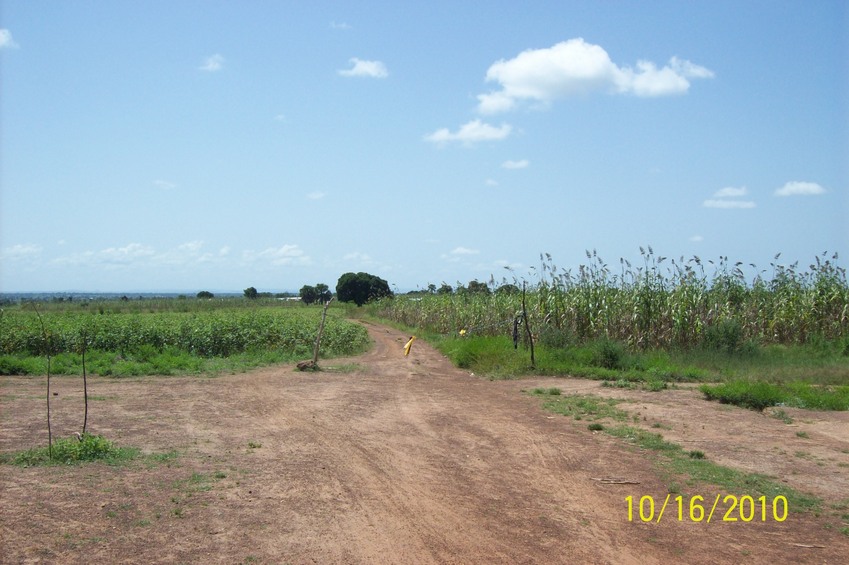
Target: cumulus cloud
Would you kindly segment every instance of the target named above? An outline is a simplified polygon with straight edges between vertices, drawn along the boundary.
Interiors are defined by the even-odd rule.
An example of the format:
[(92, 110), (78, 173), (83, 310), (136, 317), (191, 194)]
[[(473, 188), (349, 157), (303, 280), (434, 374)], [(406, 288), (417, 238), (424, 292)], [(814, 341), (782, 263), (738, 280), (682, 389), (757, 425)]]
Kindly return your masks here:
[(745, 187), (725, 187), (716, 191), (711, 199), (708, 199), (703, 202), (703, 207), (725, 209), (747, 209), (756, 207), (755, 202), (750, 200), (740, 200), (740, 198), (748, 194), (747, 188)]
[(11, 32), (7, 29), (3, 28), (4, 29), (0, 29), (0, 49), (18, 49), (19, 45), (15, 41), (12, 36)]
[(423, 138), (427, 141), (435, 143), (445, 143), (455, 141), (467, 144), (471, 144), (482, 141), (493, 141), (502, 140), (509, 136), (512, 130), (511, 126), (506, 124), (496, 127), (478, 120), (473, 120), (461, 126), (459, 130), (452, 133), (446, 128), (440, 129), (428, 135)]
[(559, 98), (595, 92), (601, 92), (649, 97), (683, 94), (689, 89), (691, 79), (713, 78), (714, 73), (708, 69), (677, 57), (672, 57), (668, 63), (661, 68), (651, 61), (638, 61), (635, 68), (616, 65), (605, 50), (600, 46), (589, 43), (580, 38), (574, 38), (547, 48), (526, 50), (510, 60), (502, 59), (491, 65), (486, 74), (486, 81), (498, 83), (501, 89), (478, 96), (478, 111), (485, 114), (499, 113), (513, 109), (522, 101), (541, 103), (546, 105)]
[(826, 191), (821, 185), (811, 182), (795, 181), (791, 181), (775, 191), (774, 195), (783, 197), (788, 196), (807, 196), (824, 194)]
[(211, 56), (206, 58), (203, 63), (198, 69), (209, 72), (215, 72), (220, 71), (223, 67), (224, 61), (224, 57), (219, 54), (215, 54)]
[(528, 168), (530, 162), (526, 159), (522, 160), (508, 160), (502, 163), (501, 167), (505, 169), (511, 169), (511, 170)]
[(352, 68), (348, 69), (339, 70), (337, 74), (347, 77), (358, 77), (381, 78), (387, 77), (389, 73), (383, 62), (375, 61), (361, 60), (357, 58), (352, 58), (348, 61), (352, 64)]

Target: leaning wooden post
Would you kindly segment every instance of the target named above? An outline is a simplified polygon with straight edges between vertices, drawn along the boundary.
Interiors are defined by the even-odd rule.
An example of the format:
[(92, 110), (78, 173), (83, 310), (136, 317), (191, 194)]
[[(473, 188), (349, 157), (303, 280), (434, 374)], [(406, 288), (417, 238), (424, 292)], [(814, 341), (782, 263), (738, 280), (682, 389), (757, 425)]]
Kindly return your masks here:
[(314, 348), (314, 352), (312, 362), (313, 367), (317, 366), (318, 361), (320, 344), (329, 305), (333, 298), (332, 297), (325, 303), (320, 324), (317, 337), (315, 343)]

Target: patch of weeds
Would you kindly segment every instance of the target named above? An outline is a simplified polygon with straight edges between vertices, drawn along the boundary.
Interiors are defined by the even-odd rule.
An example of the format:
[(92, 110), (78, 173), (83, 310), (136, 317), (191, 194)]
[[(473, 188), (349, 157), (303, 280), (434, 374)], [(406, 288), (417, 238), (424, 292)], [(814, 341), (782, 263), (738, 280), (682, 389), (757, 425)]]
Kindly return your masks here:
[(809, 438), (809, 436), (807, 432), (803, 431), (798, 431), (800, 432), (796, 432), (796, 436), (800, 438), (807, 439)]
[(128, 462), (139, 456), (140, 450), (136, 448), (119, 448), (102, 436), (86, 433), (78, 438), (60, 438), (53, 442), (52, 451), (49, 447), (32, 448), (3, 458), (4, 462), (22, 466), (70, 465), (96, 461), (102, 461), (111, 465), (116, 465)]
[(604, 426), (602, 424), (598, 423), (592, 423), (588, 425), (588, 429), (591, 431), (602, 431), (604, 430)]
[(687, 453), (690, 458), (693, 459), (705, 459), (705, 453), (699, 450), (692, 450)]
[(619, 379), (614, 381), (610, 380), (603, 380), (601, 384), (602, 387), (617, 388), (630, 389), (634, 387), (634, 382), (624, 379)]
[(643, 386), (644, 389), (651, 392), (658, 392), (666, 389), (669, 387), (665, 381), (652, 379), (645, 382)]
[(262, 447), (262, 444), (257, 442), (251, 441), (249, 441), (247, 445), (248, 445), (248, 448), (253, 449), (257, 449)]
[[(577, 395), (561, 396), (558, 389), (534, 389), (532, 393), (539, 396), (556, 396), (560, 397), (547, 400), (542, 404), (545, 409), (562, 415), (571, 416), (577, 420), (587, 419), (594, 420), (608, 418), (618, 421), (626, 421), (629, 417), (627, 413), (614, 407), (621, 401), (614, 399), (605, 399), (590, 395)], [(551, 390), (557, 390), (557, 394), (552, 394)]]
[(735, 380), (716, 385), (701, 385), (700, 390), (708, 400), (716, 400), (720, 402), (758, 410), (773, 406), (790, 406), (818, 410), (849, 410), (849, 386), (817, 386), (803, 382), (799, 382), (779, 385), (760, 381)]
[(793, 424), (793, 419), (782, 409), (772, 410), (771, 416), (780, 420), (786, 424)]
[(688, 477), (688, 483), (706, 483), (716, 485), (727, 491), (750, 494), (754, 497), (762, 495), (772, 498), (781, 495), (786, 497), (790, 508), (800, 511), (817, 511), (822, 503), (818, 498), (803, 494), (785, 485), (762, 475), (743, 472), (716, 464), (704, 458), (692, 457), (693, 451), (685, 451), (678, 445), (667, 441), (659, 434), (627, 426), (605, 429), (610, 435), (621, 438), (643, 449), (654, 451), (663, 456), (663, 465), (674, 475)]

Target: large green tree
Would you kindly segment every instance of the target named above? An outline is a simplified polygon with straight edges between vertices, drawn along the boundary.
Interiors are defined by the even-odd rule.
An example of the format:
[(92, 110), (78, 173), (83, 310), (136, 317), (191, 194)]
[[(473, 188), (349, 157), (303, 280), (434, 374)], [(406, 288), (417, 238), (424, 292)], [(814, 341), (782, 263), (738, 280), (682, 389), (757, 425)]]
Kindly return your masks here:
[(349, 272), (342, 275), (339, 279), (336, 287), (337, 299), (343, 302), (353, 302), (360, 306), (371, 300), (380, 298), (393, 296), (393, 292), (390, 289), (387, 281), (369, 273), (360, 272), (358, 273)]

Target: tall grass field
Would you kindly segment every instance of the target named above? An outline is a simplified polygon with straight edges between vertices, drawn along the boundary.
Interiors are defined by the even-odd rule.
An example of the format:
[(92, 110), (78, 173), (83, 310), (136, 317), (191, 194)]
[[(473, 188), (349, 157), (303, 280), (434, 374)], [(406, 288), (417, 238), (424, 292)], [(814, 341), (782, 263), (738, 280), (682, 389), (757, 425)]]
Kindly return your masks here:
[(819, 255), (806, 269), (778, 264), (779, 255), (767, 270), (731, 262), (725, 257), (706, 262), (698, 258), (671, 260), (641, 247), (642, 262), (636, 266), (623, 259), (615, 266), (608, 265), (594, 252), (587, 252), (588, 263), (575, 271), (558, 269), (549, 254), (543, 254), (530, 282), (504, 279), (502, 283), (472, 284), (449, 293), (419, 293), (383, 300), (372, 307), (375, 315), (431, 336), (435, 343), (459, 365), (492, 376), (510, 376), (528, 371), (527, 337), (519, 331), (517, 349), (512, 342), (517, 320), (524, 324), (522, 300), (536, 348), (535, 374), (566, 374), (614, 380), (655, 382), (752, 380), (788, 383), (799, 381), (822, 385), (849, 386), (849, 288), (845, 270), (837, 265), (837, 255)]

